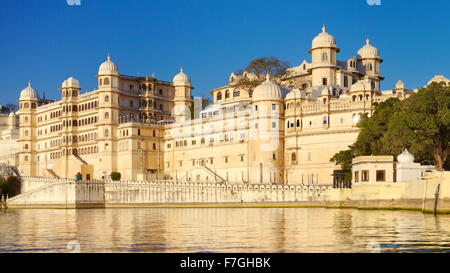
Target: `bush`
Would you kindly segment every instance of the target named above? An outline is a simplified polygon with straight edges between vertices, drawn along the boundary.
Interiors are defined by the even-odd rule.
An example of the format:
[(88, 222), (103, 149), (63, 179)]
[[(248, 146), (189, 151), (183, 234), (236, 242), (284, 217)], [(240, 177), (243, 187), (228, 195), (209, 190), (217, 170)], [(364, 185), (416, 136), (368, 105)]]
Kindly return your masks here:
[(9, 198), (13, 197), (19, 194), (20, 194), (21, 185), (20, 180), (18, 177), (12, 176), (7, 177), (9, 178), (0, 177), (0, 195), (8, 195)]
[(111, 172), (111, 176), (110, 174), (112, 180), (115, 181), (119, 181), (121, 178), (121, 174), (120, 172), (116, 172), (115, 171)]

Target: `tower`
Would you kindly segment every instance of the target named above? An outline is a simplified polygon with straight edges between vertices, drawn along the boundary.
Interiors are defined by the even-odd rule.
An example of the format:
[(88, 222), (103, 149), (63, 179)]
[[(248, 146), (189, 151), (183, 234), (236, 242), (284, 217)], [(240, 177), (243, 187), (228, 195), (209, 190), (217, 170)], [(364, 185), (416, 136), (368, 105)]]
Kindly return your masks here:
[(272, 183), (283, 183), (284, 147), (283, 137), (284, 133), (284, 112), (283, 95), (280, 86), (271, 81), (268, 74), (265, 81), (254, 89), (252, 97), (252, 103), (253, 109), (249, 124), (250, 128), (249, 143), (249, 149), (250, 169), (249, 180), (253, 183), (263, 183), (267, 184)]
[(37, 171), (36, 164), (37, 159), (36, 154), (36, 141), (34, 141), (36, 137), (36, 131), (35, 127), (36, 121), (35, 113), (39, 102), (39, 97), (37, 91), (32, 87), (30, 81), (27, 87), (21, 91), (19, 101), (19, 110), (18, 112), (20, 121), (19, 132), (19, 158), (20, 174), (24, 176), (35, 176)]
[(312, 87), (325, 86), (336, 86), (336, 71), (338, 70), (336, 56), (340, 49), (336, 47), (336, 41), (333, 36), (326, 32), (326, 27), (327, 26), (323, 25), (322, 32), (315, 37), (312, 42), (312, 47), (309, 51), (310, 54), (312, 54)]
[(358, 61), (363, 71), (361, 71), (365, 74), (365, 78), (372, 80), (372, 90), (380, 90), (380, 83), (384, 78), (380, 73), (380, 64), (384, 61), (380, 57), (377, 48), (370, 44), (370, 40), (366, 38), (366, 44), (362, 48), (358, 50)]
[(102, 159), (96, 169), (97, 174), (95, 175), (98, 177), (106, 176), (117, 169), (117, 161), (113, 155), (117, 149), (116, 144), (116, 133), (118, 125), (119, 113), (119, 99), (121, 91), (120, 92), (119, 85), (120, 77), (119, 70), (115, 63), (112, 61), (108, 53), (107, 60), (100, 65), (97, 77), (99, 89), (97, 90), (98, 96), (98, 142), (99, 154)]
[(174, 103), (174, 108), (173, 113), (176, 121), (182, 121), (190, 119), (190, 109), (192, 105), (191, 92), (192, 88), (191, 81), (187, 74), (184, 73), (182, 67), (179, 72), (173, 79), (173, 84), (175, 88)]

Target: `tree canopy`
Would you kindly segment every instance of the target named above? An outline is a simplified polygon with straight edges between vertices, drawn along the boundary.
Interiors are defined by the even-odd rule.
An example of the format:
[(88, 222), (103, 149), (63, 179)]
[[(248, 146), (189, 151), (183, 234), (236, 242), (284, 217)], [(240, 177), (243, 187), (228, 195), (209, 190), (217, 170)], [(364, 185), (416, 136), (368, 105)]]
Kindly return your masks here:
[(399, 155), (405, 147), (415, 156), (416, 162), (435, 165), (437, 170), (441, 171), (445, 168), (449, 168), (449, 164), (450, 118), (450, 85), (442, 83), (432, 83), (413, 94), (408, 98), (402, 101), (392, 98), (375, 105), (371, 117), (364, 116), (358, 125), (361, 129), (356, 141), (349, 149), (337, 153), (329, 160), (341, 166), (342, 170), (350, 170), (352, 158), (362, 155)]
[[(275, 83), (281, 84), (283, 78), (284, 78), (290, 74), (288, 68), (290, 67), (290, 63), (286, 61), (282, 61), (275, 57), (262, 57), (251, 61), (246, 68), (238, 71), (235, 74), (239, 76), (235, 83), (233, 83), (233, 86), (248, 89), (252, 89), (262, 83), (265, 79), (265, 75), (267, 74), (271, 75), (271, 80), (277, 82)], [(243, 76), (245, 71), (254, 77), (247, 77)]]

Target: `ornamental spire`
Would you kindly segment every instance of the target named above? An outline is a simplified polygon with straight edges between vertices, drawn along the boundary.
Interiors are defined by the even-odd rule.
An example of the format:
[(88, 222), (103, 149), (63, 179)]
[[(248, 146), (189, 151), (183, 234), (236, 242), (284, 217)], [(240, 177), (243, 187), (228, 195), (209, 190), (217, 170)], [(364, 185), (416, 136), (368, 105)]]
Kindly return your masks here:
[(326, 31), (326, 26), (324, 23), (322, 26), (322, 32), (325, 33)]

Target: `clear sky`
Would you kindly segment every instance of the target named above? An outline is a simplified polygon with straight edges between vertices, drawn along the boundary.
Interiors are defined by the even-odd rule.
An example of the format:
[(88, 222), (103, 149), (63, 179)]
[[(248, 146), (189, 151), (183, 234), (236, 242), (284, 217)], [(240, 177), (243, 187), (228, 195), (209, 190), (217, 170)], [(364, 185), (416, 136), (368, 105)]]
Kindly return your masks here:
[(314, 0), (309, 1), (221, 0), (80, 0), (81, 5), (68, 5), (67, 0), (0, 0), (0, 105), (17, 101), (20, 92), (30, 80), (41, 96), (45, 92), (46, 98), (60, 99), (58, 88), (67, 77), (73, 76), (79, 80), (83, 90), (97, 88), (96, 74), (99, 66), (109, 52), (122, 74), (138, 76), (155, 74), (158, 79), (171, 81), (181, 65), (194, 83), (194, 96), (209, 95), (210, 90), (225, 84), (231, 72), (244, 68), (250, 60), (264, 56), (275, 56), (296, 66), (304, 59), (311, 60), (307, 50), (311, 48), (311, 41), (321, 30), (322, 23), (327, 25), (327, 31), (334, 36), (341, 51), (337, 59), (344, 60), (355, 55), (358, 49), (364, 45), (367, 36), (378, 49), (384, 61), (381, 70), (386, 79), (382, 84), (382, 89), (389, 89), (401, 78), (409, 88), (423, 87), (434, 74), (442, 74), (450, 78), (450, 0), (379, 0), (382, 5), (368, 5), (366, 0)]

